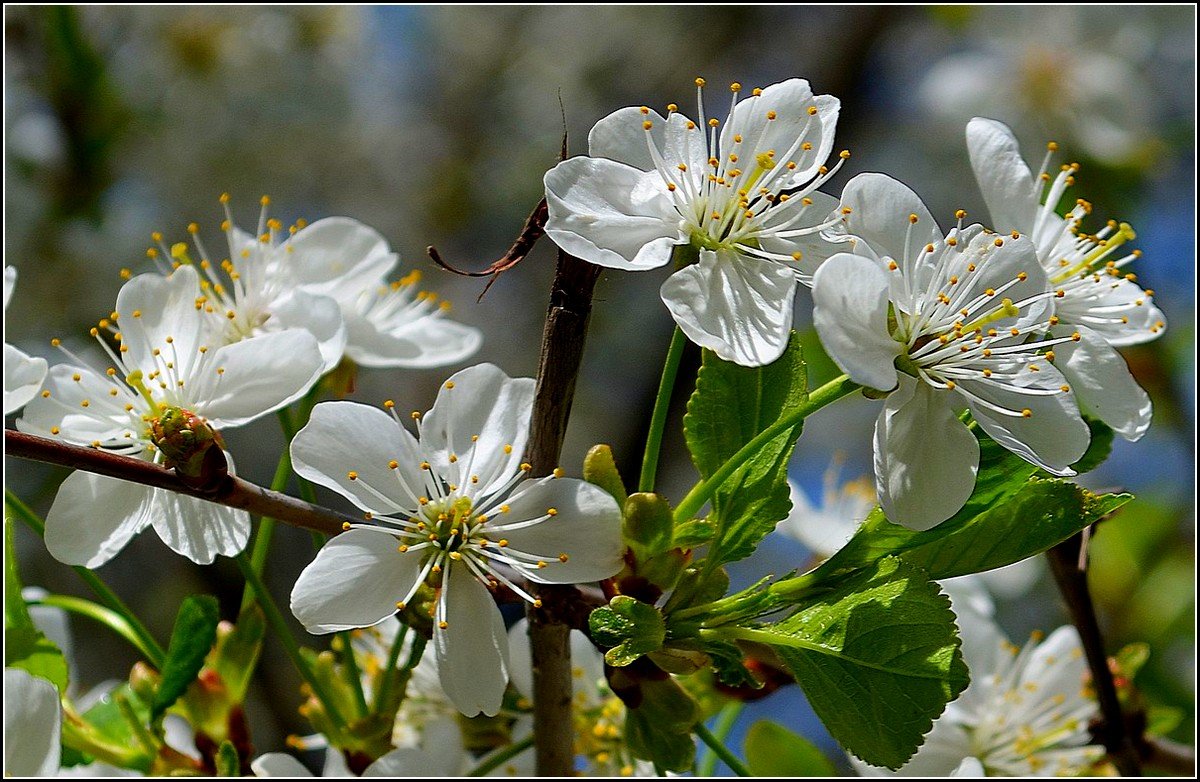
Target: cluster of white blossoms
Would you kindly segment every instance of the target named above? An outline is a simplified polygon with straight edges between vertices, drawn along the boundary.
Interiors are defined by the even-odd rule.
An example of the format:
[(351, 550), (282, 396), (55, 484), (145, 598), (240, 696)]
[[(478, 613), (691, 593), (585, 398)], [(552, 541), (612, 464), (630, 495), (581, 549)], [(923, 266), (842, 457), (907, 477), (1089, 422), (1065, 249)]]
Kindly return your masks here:
[(966, 130), (971, 157), (995, 226), (964, 225), (964, 211), (947, 233), (941, 229), (915, 192), (883, 174), (861, 174), (848, 182), (839, 200), (815, 190), (837, 170), (827, 168), (839, 106), (836, 98), (815, 95), (803, 79), (777, 83), (739, 101), (741, 85), (732, 84), (733, 102), (725, 122), (704, 117), (702, 79), (698, 79), (699, 120), (693, 122), (670, 105), (666, 119), (647, 107), (624, 108), (599, 121), (589, 134), (589, 155), (565, 160), (546, 174), (547, 234), (565, 250), (599, 265), (628, 270), (650, 270), (675, 258), (680, 267), (662, 284), (661, 295), (676, 322), (691, 340), (738, 364), (760, 367), (777, 359), (788, 341), (796, 282), (813, 286), (815, 326), (827, 352), (854, 382), (888, 395), (875, 430), (876, 493), (890, 521), (925, 530), (953, 516), (971, 495), (978, 469), (978, 440), (959, 414), (965, 408), (979, 428), (1009, 450), (1054, 475), (1069, 476), (1091, 439), (1081, 408), (1129, 439), (1140, 438), (1150, 423), (1150, 404), (1114, 348), (1148, 340), (1163, 332), (1163, 316), (1124, 268), (1140, 253), (1117, 254), (1134, 232), (1115, 222), (1091, 236), (1079, 228), (1091, 206), (1082, 201), (1064, 217), (1054, 211), (1077, 166), (1065, 165), (1057, 176), (1031, 174), (1006, 126), (977, 117)]
[[(478, 330), (445, 318), (451, 304), (419, 286), (422, 274), (416, 269), (395, 282), (386, 281), (399, 261), (379, 232), (349, 217), (329, 217), (309, 224), (301, 220), (285, 229), (280, 221), (267, 215), (270, 199), (263, 195), (256, 233), (252, 235), (235, 226), (226, 193), (220, 199), (227, 217), (220, 225), (228, 246), (228, 256), (218, 261), (209, 256), (196, 223), (187, 226), (202, 274), (201, 285), (206, 312), (223, 321), (223, 340), (230, 343), (253, 336), (297, 327), (309, 331), (318, 339), (326, 372), (336, 366), (344, 355), (361, 366), (383, 368), (429, 368), (451, 365), (472, 356), (479, 348), (483, 337)], [(167, 270), (192, 262), (187, 243), (165, 244), (160, 233), (153, 234), (159, 246), (147, 252)]]
[[(90, 331), (111, 365), (98, 368), (56, 339), (51, 342), (69, 358), (45, 372), (45, 363), (6, 346), (6, 410), (28, 402), (17, 427), (23, 431), (171, 466), (172, 449), (198, 451), (205, 445), (223, 447), (220, 431), (246, 424), (299, 399), (345, 356), (365, 366), (421, 368), (457, 363), (478, 350), (481, 333), (443, 317), (449, 306), (434, 294), (416, 290), (419, 272), (389, 286), (383, 281), (398, 260), (378, 233), (352, 219), (336, 217), (292, 228), (282, 237), (282, 226), (265, 214), (269, 199), (264, 197), (257, 237), (236, 229), (229, 218), (223, 224), (231, 256), (213, 263), (194, 224), (189, 228), (199, 260), (193, 261), (184, 243), (148, 252), (163, 264), (163, 274), (142, 274), (128, 280), (118, 293), (116, 309)], [(135, 535), (150, 525), (171, 549), (202, 565), (243, 550), (250, 533), (247, 513), (172, 492), (78, 471), (64, 481), (46, 518), (46, 544), (52, 556), (68, 564), (96, 567), (110, 560)], [(7, 305), (16, 270), (6, 269), (5, 301)]]
[(533, 379), (511, 379), (494, 365), (481, 364), (456, 373), (441, 386), (434, 406), (426, 414), (412, 413), (419, 434), (416, 438), (405, 428), (390, 401), (386, 412), (354, 402), (321, 402), (291, 444), (292, 461), (299, 475), (340, 493), (365, 512), (365, 519), (328, 542), (298, 579), (291, 595), (292, 611), (310, 632), (327, 633), (375, 625), (404, 609), (427, 582), (436, 587), (433, 644), (446, 695), (464, 715), (498, 713), (508, 679), (509, 653), (503, 620), (489, 588), (506, 587), (532, 604), (541, 605), (523, 586), (524, 581), (569, 584), (597, 581), (615, 575), (622, 567), (621, 511), (611, 495), (591, 483), (564, 477), (560, 469), (544, 479), (527, 479), (530, 466), (523, 461), (533, 401)]

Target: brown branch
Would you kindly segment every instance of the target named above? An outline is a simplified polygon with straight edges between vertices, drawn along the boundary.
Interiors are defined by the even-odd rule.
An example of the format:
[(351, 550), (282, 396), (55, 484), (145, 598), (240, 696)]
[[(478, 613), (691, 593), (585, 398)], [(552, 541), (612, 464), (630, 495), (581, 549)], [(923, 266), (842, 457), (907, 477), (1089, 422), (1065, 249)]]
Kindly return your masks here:
[(508, 251), (500, 258), (481, 271), (475, 272), (463, 270), (444, 260), (434, 246), (427, 246), (427, 253), (438, 266), (457, 275), (471, 277), (491, 277), (480, 294), (477, 300), (481, 300), (501, 273), (512, 268), (525, 259), (536, 243), (545, 233), (544, 228), (548, 215), (547, 200), (543, 197), (528, 217), (520, 233)]
[(1080, 636), (1102, 716), (1102, 721), (1095, 731), (1121, 776), (1141, 776), (1141, 761), (1133, 739), (1130, 735), (1123, 715), (1087, 581), (1086, 562), (1084, 557), (1085, 533), (1079, 533), (1050, 549), (1047, 553), (1055, 579)]
[(361, 518), (312, 504), (265, 488), (228, 474), (222, 475), (207, 485), (199, 486), (191, 485), (171, 470), (147, 461), (6, 429), (5, 434), (5, 455), (54, 464), (180, 493), (263, 516), (275, 518), (297, 527), (329, 534), (341, 533), (343, 522), (360, 522)]
[[(527, 457), (534, 475), (547, 475), (557, 466), (572, 402), (577, 374), (582, 360), (593, 290), (601, 269), (560, 251), (543, 336)], [(574, 768), (574, 728), (571, 710), (572, 682), (569, 637), (570, 627), (561, 617), (576, 616), (586, 622), (587, 609), (579, 604), (578, 593), (570, 587), (538, 585), (535, 594), (543, 607), (529, 610), (529, 629), (532, 657), (536, 769), (539, 776), (571, 776)]]
[[(5, 433), (5, 455), (67, 467), (192, 496), (218, 504), (241, 509), (253, 514), (269, 516), (287, 524), (331, 535), (341, 533), (343, 522), (359, 522), (361, 518), (291, 497), (226, 474), (207, 485), (200, 486), (187, 482), (173, 470), (142, 460), (7, 429)], [(598, 588), (581, 586), (564, 588), (569, 598), (544, 609), (551, 612), (556, 621), (577, 629), (586, 629), (589, 610), (607, 602)], [(524, 603), (525, 599), (503, 584), (493, 591), (497, 603)], [(512, 570), (505, 572), (510, 581), (530, 584)]]

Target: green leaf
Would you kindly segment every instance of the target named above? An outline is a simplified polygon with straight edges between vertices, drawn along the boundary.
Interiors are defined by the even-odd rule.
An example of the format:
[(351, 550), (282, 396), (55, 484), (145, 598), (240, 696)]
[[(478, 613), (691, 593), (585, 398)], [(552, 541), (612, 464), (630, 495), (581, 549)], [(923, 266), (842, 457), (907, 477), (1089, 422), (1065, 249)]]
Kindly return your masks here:
[(151, 717), (156, 720), (181, 696), (200, 671), (205, 659), (215, 640), (219, 616), (217, 600), (210, 596), (190, 596), (183, 601), (174, 626), (162, 672), (162, 678), (151, 705)]
[(647, 653), (662, 648), (666, 632), (664, 619), (657, 608), (625, 595), (618, 595), (611, 600), (609, 605), (596, 608), (589, 617), (589, 627), (592, 636), (598, 643), (611, 647), (605, 655), (606, 662), (613, 667), (625, 667)]
[[(696, 388), (688, 404), (684, 422), (685, 438), (694, 463), (703, 478), (707, 478), (747, 443), (786, 414), (804, 405), (807, 400), (806, 371), (798, 336), (793, 332), (784, 354), (769, 366), (749, 368), (721, 360), (709, 350), (704, 350)], [(716, 525), (716, 533), (708, 550), (714, 564), (722, 564), (744, 558), (752, 552), (757, 544), (791, 508), (785, 470), (802, 427), (800, 423), (772, 440), (728, 478), (713, 495), (711, 519)]]
[(695, 758), (695, 744), (691, 734), (692, 727), (700, 717), (700, 709), (694, 698), (670, 676), (659, 680), (641, 681), (642, 699), (638, 706), (628, 708), (625, 726), (626, 745), (636, 757), (654, 762), (666, 770), (680, 772), (690, 770)]
[(65, 693), (69, 679), (67, 663), (60, 649), (39, 630), (33, 622), (22, 594), (22, 584), (17, 567), (13, 537), (13, 520), (6, 517), (5, 526), (5, 635), (4, 666), (23, 669), (33, 675), (47, 680), (54, 684), (60, 693)]
[(134, 747), (138, 746), (138, 738), (129, 722), (123, 714), (117, 702), (118, 698), (124, 698), (143, 726), (150, 722), (150, 711), (148, 706), (125, 682), (105, 693), (85, 712), (81, 715), (94, 734), (104, 742), (115, 746)]
[(1077, 473), (1082, 474), (1093, 470), (1105, 461), (1111, 453), (1114, 436), (1114, 431), (1104, 423), (1096, 419), (1085, 418), (1090, 430), (1091, 438), (1088, 448), (1084, 454), (1072, 467)]
[(1095, 495), (1072, 483), (1058, 479), (1032, 478), (1000, 494), (985, 508), (973, 496), (964, 509), (949, 520), (929, 530), (915, 531), (889, 522), (879, 507), (870, 514), (851, 541), (813, 574), (814, 580), (823, 581), (868, 565), (887, 555), (897, 555), (928, 572), (933, 579), (941, 579), (995, 569), (1029, 558), (1048, 549), (1075, 534), (1132, 499), (1130, 494)]
[(924, 572), (892, 556), (841, 582), (832, 590), (807, 601), (798, 611), (776, 625), (741, 636), (771, 644), (797, 679), (812, 706), (834, 737), (847, 749), (870, 764), (896, 769), (910, 759), (948, 702), (957, 697), (968, 684), (968, 672), (963, 661), (949, 600)]
[(238, 752), (234, 746), (230, 741), (226, 740), (221, 743), (216, 757), (217, 777), (236, 777), (240, 776), (240, 762)]
[(744, 755), (750, 771), (757, 777), (836, 777), (835, 767), (819, 749), (805, 738), (773, 722), (762, 720), (751, 726), (747, 733), (744, 746)]
[(708, 519), (693, 519), (677, 526), (674, 530), (672, 542), (673, 546), (686, 550), (694, 549), (711, 541), (717, 531), (716, 525)]

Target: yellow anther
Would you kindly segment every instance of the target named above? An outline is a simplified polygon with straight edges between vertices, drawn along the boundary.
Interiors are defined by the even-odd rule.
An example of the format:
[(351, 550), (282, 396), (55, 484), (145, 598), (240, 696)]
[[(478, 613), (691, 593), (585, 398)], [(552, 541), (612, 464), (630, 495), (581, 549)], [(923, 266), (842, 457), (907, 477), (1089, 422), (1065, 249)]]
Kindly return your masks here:
[(60, 432), (60, 428), (56, 426), (52, 426), (50, 429), (51, 434), (58, 435)]
[(740, 92), (742, 88), (741, 83), (737, 82), (733, 82), (730, 86), (730, 90), (735, 93)]
[(708, 125), (713, 128), (718, 127), (720, 123), (718, 119), (714, 118), (710, 118), (708, 121)]
[(448, 628), (448, 624), (447, 622), (443, 620), (444, 621), (439, 621), (438, 624), (439, 629), (440, 629), (444, 630)]
[(810, 106), (807, 111), (810, 116), (816, 115), (818, 112), (817, 106), (816, 108), (815, 104), (814, 106)]
[(453, 381), (448, 381), (443, 385), (447, 389), (452, 389), (456, 386), (455, 385)]
[(993, 242), (996, 247), (1002, 247), (1004, 243), (1003, 239), (998, 237)]
[(853, 209), (847, 206), (840, 209), (842, 215), (848, 215), (852, 213)]
[(131, 315), (135, 318), (140, 318), (142, 315), (142, 311), (137, 309), (135, 309)]
[(1021, 412), (1022, 417), (1027, 418), (1032, 417), (1032, 412), (1029, 408), (1024, 408)]
[(647, 131), (653, 129), (653, 122), (649, 120), (643, 121), (643, 129)]
[(668, 112), (674, 112), (678, 110), (678, 105), (674, 103), (671, 103), (666, 106)]
[(909, 215), (909, 222), (912, 224), (916, 224), (919, 220), (918, 214), (913, 213)]
[(449, 454), (449, 461), (451, 464), (455, 463), (459, 460), (458, 459), (457, 455), (453, 454)]
[(80, 402), (81, 407), (82, 407), (86, 408), (90, 406), (90, 401), (86, 399), (85, 399)]
[(698, 77), (693, 81), (697, 87), (701, 87), (705, 86), (706, 82), (703, 78)]
[(558, 510), (552, 507), (547, 509), (546, 514), (553, 517), (558, 515)]
[(950, 237), (946, 239), (946, 244), (951, 247), (956, 246), (958, 242), (956, 237)]
[(520, 470), (527, 472), (532, 470), (532, 465), (526, 462), (520, 464)]
[(500, 547), (506, 547), (509, 545), (509, 541), (506, 539), (502, 539), (497, 542)]
[(1053, 141), (1049, 141), (1047, 144), (1047, 150), (1053, 152), (1058, 150), (1059, 146), (1057, 142)]
[(261, 206), (268, 206), (270, 203), (270, 197), (264, 194), (260, 199)]
[(1074, 332), (1071, 336), (1072, 341), (1077, 342), (1081, 341), (1081, 334), (1078, 332)]
[(766, 120), (775, 120), (777, 117), (777, 113), (773, 110), (766, 112)]
[(347, 474), (348, 479), (352, 481), (357, 480), (359, 474), (355, 471), (349, 471)]
[(419, 466), (421, 470), (430, 470), (431, 466), (429, 462), (426, 461), (422, 461)]
[(848, 149), (844, 149), (839, 153), (839, 157), (843, 160), (849, 159), (851, 157), (851, 153)]
[(513, 453), (513, 446), (510, 444), (506, 444), (503, 448), (503, 452), (507, 455)]
[(347, 521), (342, 523), (342, 529), (343, 531), (347, 531), (351, 529), (352, 527), (351, 523)]

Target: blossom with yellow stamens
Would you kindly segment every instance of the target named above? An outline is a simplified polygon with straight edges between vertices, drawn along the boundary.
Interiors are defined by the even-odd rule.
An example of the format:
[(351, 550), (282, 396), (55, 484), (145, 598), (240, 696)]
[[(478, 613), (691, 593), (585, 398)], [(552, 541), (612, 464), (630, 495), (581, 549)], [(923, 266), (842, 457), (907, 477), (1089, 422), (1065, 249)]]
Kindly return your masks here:
[(668, 264), (677, 246), (690, 245), (698, 255), (698, 262), (677, 270), (659, 291), (677, 324), (693, 342), (714, 350), (720, 358), (749, 366), (765, 365), (777, 359), (787, 345), (797, 278), (806, 282), (833, 249), (818, 233), (828, 225), (837, 200), (816, 190), (834, 174), (850, 153), (842, 152), (831, 170), (822, 164), (830, 156), (840, 103), (830, 95), (814, 95), (807, 81), (796, 78), (754, 91), (751, 97), (739, 101), (741, 84), (731, 84), (732, 104), (725, 122), (705, 117), (702, 79), (697, 79), (698, 121), (691, 120), (670, 107), (666, 119), (647, 107), (626, 107), (599, 121), (589, 134), (589, 155), (564, 160), (544, 176), (549, 211), (546, 232), (564, 250), (598, 265), (639, 272)]
[(494, 365), (482, 364), (461, 371), (443, 384), (432, 410), (416, 419), (419, 438), (412, 437), (391, 405), (388, 413), (354, 402), (327, 402), (315, 406), (310, 420), (291, 443), (291, 458), (299, 475), (343, 494), (371, 516), (328, 542), (297, 580), (291, 596), (292, 611), (311, 633), (327, 633), (379, 624), (407, 605), (423, 584), (430, 583), (438, 592), (433, 619), (433, 644), (446, 695), (464, 715), (497, 714), (508, 678), (508, 646), (502, 618), (488, 589), (505, 588), (536, 605), (523, 582), (581, 583), (610, 577), (622, 568), (621, 512), (612, 496), (588, 482), (552, 476), (527, 481), (529, 466), (521, 461), (527, 439), (534, 385), (532, 378), (511, 379)]

